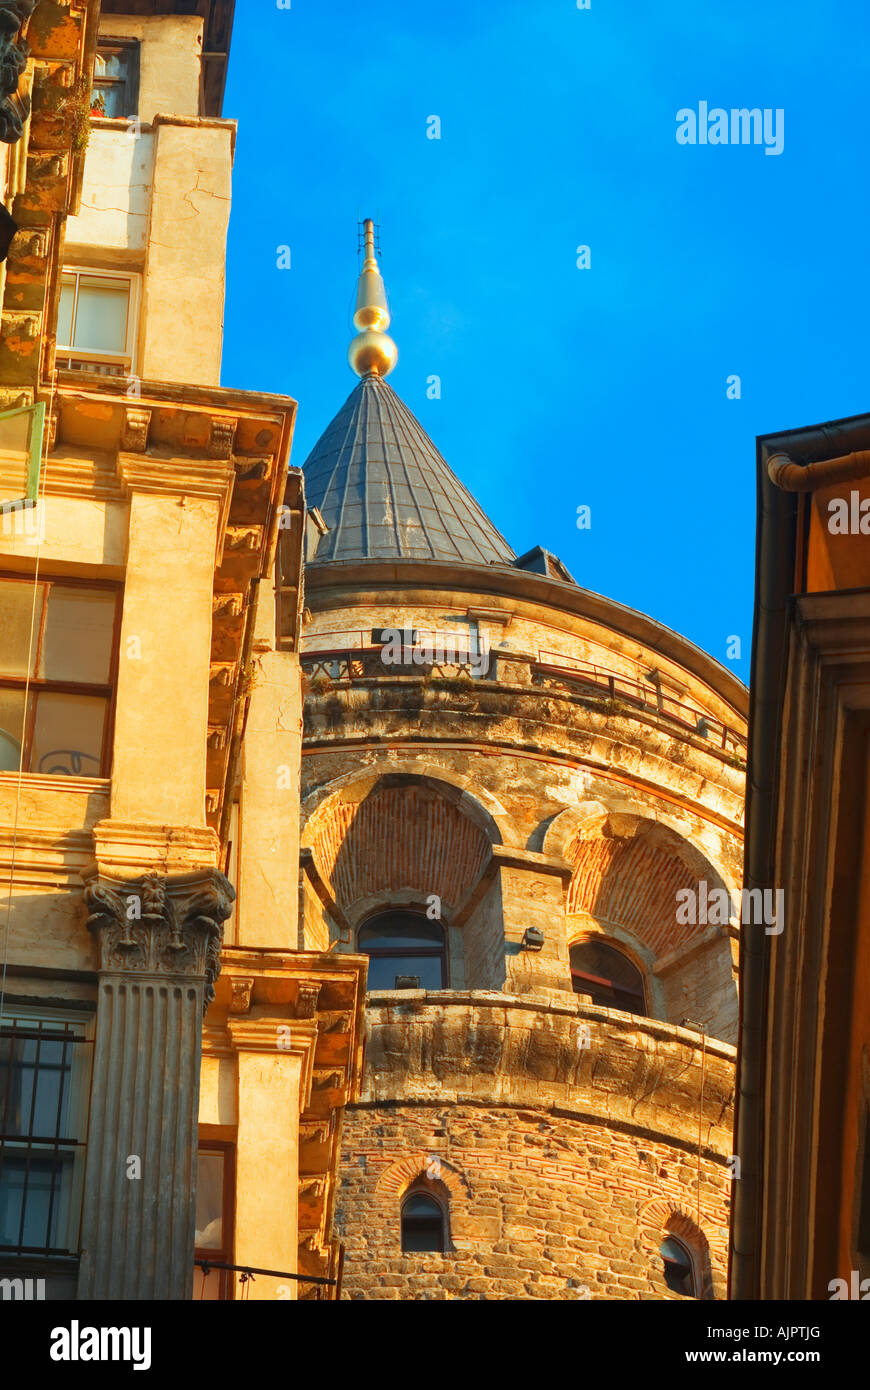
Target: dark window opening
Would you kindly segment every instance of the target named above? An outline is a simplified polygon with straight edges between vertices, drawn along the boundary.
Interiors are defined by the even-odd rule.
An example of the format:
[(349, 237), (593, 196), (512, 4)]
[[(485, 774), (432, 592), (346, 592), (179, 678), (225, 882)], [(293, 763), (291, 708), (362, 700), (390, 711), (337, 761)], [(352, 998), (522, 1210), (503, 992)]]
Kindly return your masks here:
[(75, 1045), (84, 1042), (82, 1033), (61, 1022), (46, 1024), (43, 1020), (6, 1019), (0, 1027), (0, 1250), (22, 1254), (69, 1254), (75, 1163), (79, 1142), (75, 1136), (76, 1119), (71, 1101)]
[(138, 111), (139, 87), (139, 40), (124, 38), (100, 38), (96, 52), (91, 100), (91, 115), (103, 118), (136, 118)]
[(664, 1263), (665, 1280), (668, 1288), (675, 1292), (688, 1297), (695, 1297), (695, 1284), (692, 1258), (682, 1243), (673, 1237), (667, 1237), (659, 1247)]
[(643, 978), (639, 970), (623, 953), (596, 939), (589, 939), (570, 947), (570, 967), (574, 992), (591, 996), (593, 1004), (642, 1015), (646, 1013)]
[(425, 1192), (413, 1191), (403, 1200), (401, 1212), (401, 1247), (403, 1252), (421, 1252), (444, 1253), (446, 1249), (446, 1213), (440, 1202)]
[(444, 930), (440, 923), (428, 919), (424, 914), (407, 910), (397, 910), (382, 913), (365, 923), (358, 932), (358, 951), (369, 956), (368, 983), (366, 988), (370, 991), (415, 988), (438, 991), (446, 986), (446, 952)]

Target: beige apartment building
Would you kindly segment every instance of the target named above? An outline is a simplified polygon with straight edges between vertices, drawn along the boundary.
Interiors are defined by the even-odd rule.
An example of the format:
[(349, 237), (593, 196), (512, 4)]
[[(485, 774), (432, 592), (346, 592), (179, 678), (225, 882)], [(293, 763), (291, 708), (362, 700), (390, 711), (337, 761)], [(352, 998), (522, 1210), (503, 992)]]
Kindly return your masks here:
[[(0, 384), (0, 880), (0, 1268), (4, 1277), (45, 1279), (46, 1297), (90, 1299), (335, 1297), (339, 1259), (331, 1233), (340, 1110), (358, 1086), (365, 962), (299, 948), (297, 863), (301, 713), (298, 653), (304, 502), (301, 474), (288, 466), (296, 402), (220, 386), (225, 254), (236, 124), (220, 115), (233, 5), (214, 0), (191, 3), (27, 3), (17, 3), (20, 85), (3, 96), (3, 200), (16, 227), (4, 268)], [(276, 658), (275, 555), (283, 538), (282, 653)]]

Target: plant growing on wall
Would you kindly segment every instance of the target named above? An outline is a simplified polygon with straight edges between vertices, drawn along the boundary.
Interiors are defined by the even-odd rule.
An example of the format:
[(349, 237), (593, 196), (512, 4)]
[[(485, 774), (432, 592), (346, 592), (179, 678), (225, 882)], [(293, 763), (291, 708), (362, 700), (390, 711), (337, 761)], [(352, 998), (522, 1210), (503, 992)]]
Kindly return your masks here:
[(74, 153), (84, 153), (89, 141), (91, 117), (105, 115), (105, 104), (101, 95), (97, 93), (93, 94), (89, 80), (83, 77), (78, 82), (70, 95), (58, 104), (56, 114), (69, 130), (71, 135), (71, 146)]

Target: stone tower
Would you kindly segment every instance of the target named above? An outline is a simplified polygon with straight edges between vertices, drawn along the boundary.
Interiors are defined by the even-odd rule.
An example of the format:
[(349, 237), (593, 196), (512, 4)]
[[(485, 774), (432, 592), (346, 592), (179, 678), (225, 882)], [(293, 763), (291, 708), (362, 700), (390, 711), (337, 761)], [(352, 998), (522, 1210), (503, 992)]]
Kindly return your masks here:
[(362, 378), (304, 465), (311, 537), (305, 584), (301, 946), (369, 955), (365, 1072), (361, 1098), (345, 1115), (336, 1223), (345, 1247), (345, 1298), (710, 1298), (724, 1296), (736, 1029), (736, 914), (720, 908), (739, 892), (746, 698), (742, 684), (709, 656), (650, 618), (579, 587), (558, 559), (541, 547), (517, 557), (384, 378), (397, 361), (370, 223), (349, 360)]

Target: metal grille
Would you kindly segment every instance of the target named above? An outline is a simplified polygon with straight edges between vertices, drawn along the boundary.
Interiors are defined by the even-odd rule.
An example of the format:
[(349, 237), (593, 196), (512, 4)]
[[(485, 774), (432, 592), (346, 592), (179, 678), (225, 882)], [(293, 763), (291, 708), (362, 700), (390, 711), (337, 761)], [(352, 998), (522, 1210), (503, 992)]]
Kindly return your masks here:
[(62, 1242), (67, 1232), (75, 1153), (81, 1142), (69, 1135), (74, 1045), (87, 1040), (62, 1021), (6, 1020), (0, 1026), (0, 1250), (26, 1254), (70, 1254)]

